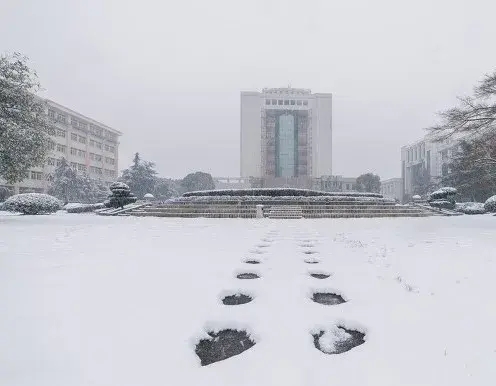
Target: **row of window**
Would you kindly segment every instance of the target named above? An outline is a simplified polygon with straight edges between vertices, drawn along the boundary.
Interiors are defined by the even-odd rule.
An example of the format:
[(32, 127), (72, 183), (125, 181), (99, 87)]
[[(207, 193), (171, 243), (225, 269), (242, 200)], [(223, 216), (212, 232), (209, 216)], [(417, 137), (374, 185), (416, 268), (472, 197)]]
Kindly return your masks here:
[(407, 152), (407, 162), (411, 162), (426, 158), (425, 157), (426, 150), (425, 147), (425, 143), (422, 143), (410, 149)]
[(74, 148), (71, 147), (70, 152), (71, 155), (78, 156), (82, 158), (85, 158), (86, 156), (86, 151)]
[[(94, 125), (90, 123), (89, 130), (92, 134), (107, 138), (111, 140), (116, 141), (117, 135), (109, 130), (105, 130)], [(48, 116), (54, 120), (62, 123), (67, 124), (68, 118), (66, 115), (51, 108), (48, 111)], [(88, 131), (88, 123), (82, 121), (75, 117), (71, 116), (71, 126), (72, 126), (80, 130)]]
[(308, 100), (299, 100), (289, 99), (291, 100), (285, 99), (284, 100), (278, 99), (266, 99), (265, 102), (266, 105), (287, 105), (296, 105), (300, 106), (302, 105), (307, 106), (308, 104)]
[[(114, 153), (115, 151), (115, 147), (110, 145), (104, 145), (100, 142), (92, 140), (90, 140), (90, 146), (99, 148), (100, 149), (104, 148), (106, 151)], [(75, 142), (79, 142), (85, 144), (87, 143), (87, 138), (79, 135), (75, 133), (71, 133), (71, 140)], [(54, 130), (54, 135), (65, 138), (66, 136), (66, 131), (59, 129)]]
[(70, 164), (72, 169), (75, 171), (86, 172), (87, 170), (87, 169), (86, 165), (74, 162), (71, 162)]
[(102, 162), (102, 156), (94, 153), (89, 153), (90, 157), (90, 159), (95, 161)]

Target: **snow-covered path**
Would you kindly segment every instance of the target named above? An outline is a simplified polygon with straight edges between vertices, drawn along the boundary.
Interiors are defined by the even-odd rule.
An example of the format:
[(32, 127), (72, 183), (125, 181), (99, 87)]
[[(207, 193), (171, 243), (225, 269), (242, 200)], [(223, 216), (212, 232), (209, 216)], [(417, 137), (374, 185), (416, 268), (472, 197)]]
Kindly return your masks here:
[[(496, 305), (494, 301), (496, 265), (495, 221), (493, 216), (405, 219), (285, 220), (110, 218), (87, 215), (56, 215), (48, 216), (0, 216), (0, 385), (10, 385), (251, 385), (493, 385), (496, 378)], [(245, 328), (258, 343), (240, 355), (203, 367), (193, 349), (199, 338), (206, 337), (206, 329)], [(340, 355), (324, 355), (313, 346), (312, 329), (329, 329), (337, 323), (366, 332), (366, 343)], [(343, 296), (348, 303), (332, 306), (319, 305), (310, 299), (313, 290), (330, 290)], [(239, 291), (254, 295), (254, 301), (240, 306), (224, 306), (220, 300), (223, 295)], [(255, 271), (262, 277), (254, 280), (238, 280), (235, 274)], [(308, 276), (311, 271), (333, 273), (329, 278), (321, 280)], [(246, 258), (259, 258), (261, 265), (244, 264)], [(318, 258), (319, 264), (305, 264), (305, 258)], [(307, 256), (304, 251), (317, 252)]]

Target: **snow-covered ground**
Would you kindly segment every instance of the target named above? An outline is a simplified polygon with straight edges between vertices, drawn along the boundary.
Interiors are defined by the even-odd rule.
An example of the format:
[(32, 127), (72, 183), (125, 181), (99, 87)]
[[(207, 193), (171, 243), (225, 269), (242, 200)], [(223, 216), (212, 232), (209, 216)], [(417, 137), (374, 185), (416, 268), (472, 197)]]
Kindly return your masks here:
[[(474, 216), (386, 219), (274, 220), (125, 218), (61, 214), (46, 216), (0, 216), (0, 386), (137, 385), (259, 385), (423, 385), (494, 385), (496, 381), (496, 224), (494, 216)], [(202, 367), (194, 349), (198, 339), (205, 337), (207, 329), (246, 328), (257, 344), (242, 354)], [(325, 330), (324, 348), (333, 344), (332, 332), (336, 323), (366, 332), (366, 343), (340, 355), (327, 355), (315, 349), (311, 332)], [(330, 307), (311, 302), (312, 291), (328, 289), (343, 296), (348, 302)], [(254, 295), (254, 301), (244, 305), (224, 306), (220, 296), (238, 291)], [(239, 280), (234, 277), (241, 272), (259, 272), (260, 280)], [(309, 277), (309, 272), (332, 272), (328, 280)], [(249, 257), (261, 258), (263, 264), (251, 265), (242, 262)], [(319, 259), (320, 264), (304, 264), (307, 257)], [(318, 252), (309, 256), (302, 252), (311, 250)]]

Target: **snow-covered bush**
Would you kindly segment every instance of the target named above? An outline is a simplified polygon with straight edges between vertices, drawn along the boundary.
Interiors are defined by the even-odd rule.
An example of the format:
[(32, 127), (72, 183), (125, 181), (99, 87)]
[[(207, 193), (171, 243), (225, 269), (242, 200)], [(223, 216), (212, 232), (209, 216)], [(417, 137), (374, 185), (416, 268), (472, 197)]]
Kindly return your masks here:
[(417, 202), (422, 200), (421, 196), (419, 195), (414, 195), (412, 198), (414, 202)]
[(429, 202), (430, 206), (435, 207), (441, 209), (451, 209), (449, 210), (455, 209), (455, 205), (456, 205), (454, 201), (451, 201), (439, 199), (440, 200), (433, 200)]
[(466, 202), (464, 203), (457, 203), (456, 206), (455, 210), (458, 212), (466, 214), (482, 214), (486, 213), (486, 210), (483, 203), (473, 202)]
[(120, 182), (115, 182), (109, 186), (112, 193), (108, 198), (108, 200), (104, 203), (106, 207), (110, 207), (117, 208), (121, 207), (122, 209), (126, 205), (137, 201), (137, 197), (132, 194), (128, 185), (124, 183)]
[(67, 212), (68, 213), (81, 213), (92, 212), (97, 209), (101, 209), (105, 207), (106, 206), (102, 203), (97, 203), (99, 204), (67, 204), (64, 208)]
[(150, 201), (154, 199), (154, 198), (153, 194), (149, 193), (148, 193), (144, 195), (143, 198), (148, 201)]
[(429, 200), (438, 200), (449, 199), (457, 194), (457, 189), (452, 187), (443, 187), (433, 192), (429, 195)]
[(486, 200), (484, 207), (485, 208), (487, 212), (496, 212), (496, 195), (493, 196)]
[(443, 187), (436, 191), (431, 193), (428, 200), (429, 204), (433, 207), (444, 209), (455, 209), (456, 203), (454, 197), (457, 193), (457, 189), (452, 187)]
[(57, 210), (61, 209), (62, 203), (56, 198), (47, 194), (35, 193), (25, 193), (12, 196), (5, 201), (2, 209), (13, 212), (19, 212), (25, 214), (43, 214), (56, 212)]

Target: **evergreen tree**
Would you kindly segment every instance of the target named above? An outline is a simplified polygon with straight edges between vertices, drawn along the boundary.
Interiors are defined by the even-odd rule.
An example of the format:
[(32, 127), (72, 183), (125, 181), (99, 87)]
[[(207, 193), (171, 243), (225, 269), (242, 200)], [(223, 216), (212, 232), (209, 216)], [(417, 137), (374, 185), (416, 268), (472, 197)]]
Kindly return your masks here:
[(157, 178), (156, 182), (154, 187), (153, 194), (157, 199), (167, 199), (173, 197), (178, 196), (178, 193), (175, 187), (175, 185), (174, 181), (168, 179), (162, 178)]
[(129, 186), (130, 190), (139, 198), (143, 198), (146, 193), (153, 193), (157, 179), (157, 173), (155, 170), (155, 164), (152, 162), (145, 161), (140, 158), (139, 153), (136, 153), (133, 160), (133, 164), (128, 169), (124, 170), (120, 180)]
[(183, 192), (197, 191), (206, 190), (211, 190), (215, 189), (215, 185), (212, 177), (209, 173), (201, 172), (197, 172), (195, 173), (191, 173), (186, 176), (181, 182), (181, 187)]
[(30, 168), (44, 164), (50, 145), (50, 134), (53, 130), (45, 113), (45, 103), (34, 94), (40, 89), (36, 73), (28, 67), (26, 58), (17, 53), (9, 56), (0, 56), (0, 176), (10, 183), (22, 181)]
[(459, 194), (463, 200), (483, 202), (489, 197), (496, 193), (496, 164), (484, 162), (483, 160), (492, 158), (496, 159), (496, 134), (488, 134), (469, 140), (462, 141), (458, 151), (454, 153), (448, 166), (449, 173), (441, 179), (443, 184), (457, 188)]
[(380, 184), (380, 177), (371, 173), (367, 173), (359, 176), (356, 181), (357, 191), (362, 192), (366, 192), (379, 193), (381, 185)]
[(77, 176), (77, 191), (78, 201), (84, 203), (93, 203), (102, 202), (106, 199), (109, 194), (109, 190), (102, 181), (91, 179), (85, 172), (85, 174)]
[(48, 193), (58, 198), (64, 202), (64, 205), (72, 201), (73, 203), (78, 197), (79, 182), (75, 171), (71, 168), (69, 164), (65, 158), (61, 158), (59, 165), (56, 168), (53, 176), (53, 180), (49, 189)]

